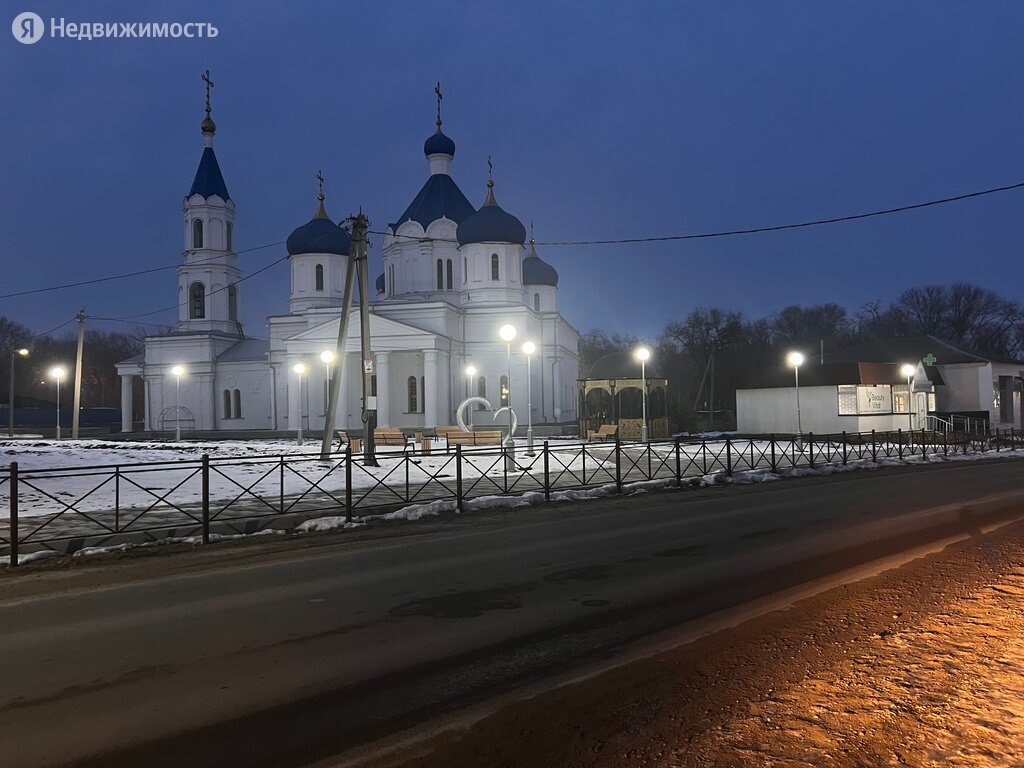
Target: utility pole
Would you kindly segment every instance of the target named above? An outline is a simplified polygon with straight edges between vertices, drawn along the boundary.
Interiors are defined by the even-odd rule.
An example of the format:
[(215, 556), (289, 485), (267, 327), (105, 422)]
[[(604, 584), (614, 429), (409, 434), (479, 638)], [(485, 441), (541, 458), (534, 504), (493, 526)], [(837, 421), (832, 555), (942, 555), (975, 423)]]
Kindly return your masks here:
[(77, 315), (78, 325), (78, 332), (76, 362), (75, 370), (72, 427), (72, 439), (78, 439), (79, 435), (79, 424), (83, 355), (84, 336), (85, 328), (85, 312), (83, 307)]
[(375, 456), (375, 441), (374, 432), (377, 420), (376, 409), (376, 396), (372, 394), (372, 385), (374, 370), (374, 359), (372, 355), (370, 337), (367, 237), (367, 231), (369, 224), (367, 217), (361, 211), (354, 220), (351, 244), (351, 257), (355, 259), (360, 292), (361, 350), (362, 368), (362, 419), (365, 425), (364, 446), (364, 466), (379, 466)]
[(321, 448), (320, 458), (325, 461), (329, 459), (333, 441), (332, 437), (335, 425), (338, 399), (345, 368), (345, 344), (347, 335), (355, 275), (356, 260), (352, 256), (350, 246), (350, 253), (347, 265), (343, 301), (335, 352), (335, 357), (337, 364), (334, 377), (330, 380), (328, 402)]

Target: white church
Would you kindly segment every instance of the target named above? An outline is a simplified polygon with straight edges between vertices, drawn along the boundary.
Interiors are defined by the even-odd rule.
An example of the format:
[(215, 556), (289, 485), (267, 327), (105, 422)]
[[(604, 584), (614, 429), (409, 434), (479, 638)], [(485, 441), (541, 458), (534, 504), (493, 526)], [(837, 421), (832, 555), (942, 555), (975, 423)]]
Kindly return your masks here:
[[(537, 346), (530, 362), (533, 425), (575, 422), (577, 417), (576, 384), (579, 374), (579, 332), (557, 311), (558, 272), (536, 254), (532, 238), (526, 251), (526, 231), (521, 221), (498, 205), (490, 178), (483, 206), (476, 210), (450, 175), (456, 144), (442, 132), (438, 93), (437, 131), (423, 144), (430, 175), (403, 213), (387, 229), (383, 245), (384, 273), (378, 277), (369, 317), (378, 426), (413, 430), (455, 424), (456, 410), (467, 395), (485, 397), (495, 410), (505, 404), (508, 391), (521, 425), (527, 421), (527, 358), (520, 350), (527, 339)], [(335, 428), (359, 431), (363, 426), (359, 302), (353, 301), (343, 359), (323, 362), (336, 349), (349, 249), (349, 233), (328, 216), (321, 187), (315, 216), (292, 232), (286, 242), (290, 272), (289, 314), (267, 317), (267, 338), (246, 337), (238, 318), (244, 285), (234, 250), (236, 210), (213, 148), (216, 126), (211, 117), (207, 85), (206, 117), (201, 124), (204, 147), (194, 180), (183, 204), (184, 254), (178, 272), (179, 319), (174, 331), (145, 338), (145, 352), (116, 366), (122, 381), (122, 431), (131, 431), (134, 377), (144, 381), (144, 430), (209, 431), (323, 429), (330, 377), (342, 376)], [(507, 348), (498, 331), (507, 323), (516, 328), (509, 389)], [(299, 362), (306, 366), (303, 375), (293, 372)]]

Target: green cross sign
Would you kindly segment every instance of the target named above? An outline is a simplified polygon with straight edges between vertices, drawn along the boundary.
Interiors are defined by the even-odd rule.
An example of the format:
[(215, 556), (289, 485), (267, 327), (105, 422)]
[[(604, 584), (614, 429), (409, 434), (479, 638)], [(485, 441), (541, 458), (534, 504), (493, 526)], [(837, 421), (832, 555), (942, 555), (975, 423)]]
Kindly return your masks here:
[(937, 358), (932, 354), (930, 353), (921, 360), (925, 365), (932, 366), (937, 362)]

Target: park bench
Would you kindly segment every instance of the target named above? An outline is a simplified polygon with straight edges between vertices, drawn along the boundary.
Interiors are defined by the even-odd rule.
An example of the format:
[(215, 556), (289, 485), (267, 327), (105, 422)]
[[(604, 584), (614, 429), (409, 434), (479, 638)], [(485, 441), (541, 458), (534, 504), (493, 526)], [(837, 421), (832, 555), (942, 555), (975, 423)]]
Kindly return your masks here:
[(496, 430), (465, 432), (461, 431), (447, 432), (447, 439), (449, 447), (457, 445), (467, 446), (500, 445), (503, 441), (503, 432)]
[(344, 452), (346, 444), (351, 444), (351, 453), (356, 454), (362, 452), (361, 437), (351, 437), (344, 431), (338, 430), (337, 433), (339, 441), (339, 450)]
[(588, 441), (603, 441), (616, 438), (618, 433), (618, 425), (614, 424), (606, 424), (601, 426), (596, 430), (588, 430)]
[(405, 451), (415, 447), (415, 445), (407, 435), (397, 428), (374, 428), (374, 438), (376, 446), (400, 446)]

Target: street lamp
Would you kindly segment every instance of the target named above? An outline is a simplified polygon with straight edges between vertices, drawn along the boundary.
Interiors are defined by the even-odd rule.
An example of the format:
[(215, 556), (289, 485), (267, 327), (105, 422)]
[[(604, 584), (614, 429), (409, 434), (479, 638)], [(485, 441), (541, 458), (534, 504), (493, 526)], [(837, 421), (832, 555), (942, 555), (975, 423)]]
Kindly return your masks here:
[(466, 393), (465, 397), (468, 398), (472, 389), (472, 385), (473, 379), (478, 371), (472, 364), (465, 367), (466, 383)]
[(298, 376), (298, 415), (297, 438), (297, 445), (301, 446), (303, 443), (303, 418), (302, 395), (302, 377), (306, 370), (306, 366), (300, 362), (293, 365), (293, 370)]
[(499, 330), (499, 335), (502, 340), (506, 342), (507, 348), (507, 384), (506, 389), (507, 395), (508, 415), (509, 427), (508, 444), (510, 448), (514, 449), (514, 444), (512, 432), (513, 423), (512, 414), (511, 381), (511, 342), (516, 338), (517, 334), (515, 327), (510, 324), (505, 324)]
[(635, 350), (635, 356), (641, 363), (642, 397), (642, 416), (641, 441), (645, 443), (648, 442), (647, 394), (645, 368), (646, 361), (650, 358), (650, 349), (644, 346), (642, 346)]
[(56, 440), (61, 440), (60, 421), (60, 380), (66, 373), (64, 368), (57, 366), (50, 370), (50, 377), (56, 381)]
[(9, 437), (13, 438), (14, 434), (14, 400), (15, 378), (14, 372), (16, 356), (26, 357), (29, 353), (28, 348), (21, 348), (16, 350), (12, 350), (10, 369), (9, 396), (8, 410), (9, 422)]
[(532, 416), (532, 375), (531, 366), (532, 356), (536, 351), (536, 345), (531, 341), (526, 341), (523, 345), (522, 350), (527, 358), (527, 398), (528, 402), (527, 409), (528, 424), (527, 433), (527, 456), (534, 456), (533, 445)]
[(185, 368), (180, 365), (176, 365), (171, 369), (171, 373), (176, 377), (176, 400), (175, 405), (176, 419), (175, 442), (181, 442), (180, 421), (180, 378), (185, 372)]
[(796, 409), (798, 433), (800, 440), (802, 446), (802, 432), (800, 406), (799, 383), (799, 368), (803, 363), (805, 359), (803, 354), (794, 350), (788, 354), (786, 359), (788, 364), (794, 368), (795, 380)]
[(333, 352), (329, 350), (324, 350), (319, 356), (321, 361), (325, 364), (325, 395), (324, 402), (325, 414), (329, 406), (330, 398), (331, 364), (335, 361), (335, 356)]
[(912, 380), (916, 372), (916, 367), (911, 364), (903, 364), (900, 369), (901, 374), (907, 378), (908, 393), (907, 396), (908, 418), (908, 428), (913, 431), (913, 399)]

